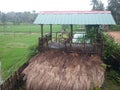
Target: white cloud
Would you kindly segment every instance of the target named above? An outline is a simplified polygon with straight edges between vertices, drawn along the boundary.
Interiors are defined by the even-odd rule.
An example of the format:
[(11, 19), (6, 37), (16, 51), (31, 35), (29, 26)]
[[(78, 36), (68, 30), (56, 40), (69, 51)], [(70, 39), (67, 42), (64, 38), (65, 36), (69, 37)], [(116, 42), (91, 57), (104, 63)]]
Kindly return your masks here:
[[(0, 5), (0, 11), (6, 12), (10, 11), (14, 11), (18, 12), (23, 11), (29, 11), (36, 10), (37, 12), (39, 11), (58, 10), (91, 10), (90, 1), (92, 0), (1, 0)], [(105, 6), (107, 1), (108, 0), (103, 0), (101, 1), (105, 3)]]

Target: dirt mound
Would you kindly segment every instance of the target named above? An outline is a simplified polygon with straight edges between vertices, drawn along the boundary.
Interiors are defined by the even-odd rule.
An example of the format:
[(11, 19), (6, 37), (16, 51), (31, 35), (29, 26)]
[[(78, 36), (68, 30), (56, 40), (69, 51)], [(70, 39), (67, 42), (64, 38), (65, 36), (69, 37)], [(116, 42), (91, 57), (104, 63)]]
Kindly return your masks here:
[(98, 56), (96, 55), (87, 57), (83, 55), (79, 55), (75, 53), (68, 54), (63, 52), (53, 51), (45, 51), (47, 52), (43, 52), (36, 56), (32, 59), (29, 65), (23, 72), (25, 75), (26, 82), (26, 86), (27, 90), (88, 90), (93, 87), (101, 87), (102, 84), (104, 80), (104, 71), (105, 71), (102, 66), (102, 62)]

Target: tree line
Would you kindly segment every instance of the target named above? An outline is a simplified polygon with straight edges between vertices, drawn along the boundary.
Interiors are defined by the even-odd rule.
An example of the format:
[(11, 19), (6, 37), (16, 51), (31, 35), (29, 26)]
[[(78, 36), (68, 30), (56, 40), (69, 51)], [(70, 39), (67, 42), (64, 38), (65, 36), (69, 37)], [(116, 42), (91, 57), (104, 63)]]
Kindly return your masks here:
[(11, 12), (5, 13), (0, 11), (0, 23), (2, 24), (6, 24), (10, 22), (10, 23), (14, 24), (27, 23), (33, 23), (33, 22), (37, 15), (34, 10), (31, 14), (31, 12)]

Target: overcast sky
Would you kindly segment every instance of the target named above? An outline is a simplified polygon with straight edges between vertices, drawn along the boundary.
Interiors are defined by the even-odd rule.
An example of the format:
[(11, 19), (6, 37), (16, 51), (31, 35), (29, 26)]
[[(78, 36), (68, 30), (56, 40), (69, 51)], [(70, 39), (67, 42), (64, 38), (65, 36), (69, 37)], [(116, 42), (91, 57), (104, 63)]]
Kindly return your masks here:
[[(92, 6), (89, 4), (91, 4), (90, 1), (92, 0), (0, 0), (0, 11), (4, 12), (8, 12), (13, 11), (18, 12), (31, 11), (31, 13), (34, 9), (36, 12), (43, 11), (55, 11), (55, 10), (59, 11), (63, 10), (61, 11), (65, 10), (63, 11), (69, 10), (67, 11), (72, 10), (91, 10)], [(105, 4), (103, 5), (107, 6), (107, 1), (109, 0), (100, 0)]]

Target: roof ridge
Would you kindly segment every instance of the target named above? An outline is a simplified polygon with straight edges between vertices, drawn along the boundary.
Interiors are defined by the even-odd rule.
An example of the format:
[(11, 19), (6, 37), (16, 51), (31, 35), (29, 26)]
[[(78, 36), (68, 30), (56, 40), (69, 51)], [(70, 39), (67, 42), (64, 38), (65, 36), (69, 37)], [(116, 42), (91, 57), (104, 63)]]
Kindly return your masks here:
[(95, 14), (102, 13), (106, 13), (110, 14), (112, 12), (110, 11), (40, 11), (39, 14), (77, 14), (81, 13), (86, 14)]

